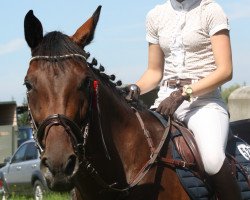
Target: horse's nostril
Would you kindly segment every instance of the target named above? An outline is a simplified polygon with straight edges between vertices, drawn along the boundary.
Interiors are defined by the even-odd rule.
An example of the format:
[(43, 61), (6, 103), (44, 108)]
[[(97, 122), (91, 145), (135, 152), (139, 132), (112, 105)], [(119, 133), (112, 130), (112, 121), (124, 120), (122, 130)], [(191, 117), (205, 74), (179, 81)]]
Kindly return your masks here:
[(76, 156), (75, 155), (71, 155), (69, 158), (67, 164), (66, 162), (65, 170), (65, 174), (69, 175), (73, 175), (72, 174), (75, 168), (76, 162)]

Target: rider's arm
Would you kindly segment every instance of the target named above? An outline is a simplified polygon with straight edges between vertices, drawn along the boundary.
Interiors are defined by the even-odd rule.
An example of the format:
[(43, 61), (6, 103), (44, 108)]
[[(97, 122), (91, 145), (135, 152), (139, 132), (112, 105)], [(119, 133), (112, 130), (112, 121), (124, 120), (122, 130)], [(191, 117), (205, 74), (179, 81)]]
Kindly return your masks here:
[(191, 87), (193, 91), (192, 95), (195, 97), (195, 96), (199, 96), (207, 93), (212, 91), (220, 86), (224, 83), (232, 79), (233, 70), (232, 63), (232, 57), (229, 32), (228, 30), (222, 30), (215, 34), (216, 35), (211, 36), (211, 40), (212, 48), (217, 68), (215, 71), (206, 77), (202, 79), (196, 83), (192, 84)]
[(158, 86), (158, 85), (161, 80), (163, 75), (164, 63), (164, 55), (159, 45), (157, 44), (153, 44), (149, 43), (148, 52), (148, 67), (142, 76), (136, 83), (140, 88), (142, 94), (146, 93)]

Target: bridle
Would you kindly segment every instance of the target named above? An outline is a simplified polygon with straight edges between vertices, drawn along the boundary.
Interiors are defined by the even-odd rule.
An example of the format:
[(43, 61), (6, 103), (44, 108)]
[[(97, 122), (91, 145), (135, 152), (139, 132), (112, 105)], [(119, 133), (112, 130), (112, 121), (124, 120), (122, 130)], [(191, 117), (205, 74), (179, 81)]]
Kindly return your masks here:
[[(43, 137), (47, 137), (49, 131), (52, 126), (62, 126), (65, 130), (68, 135), (70, 135), (71, 140), (75, 154), (77, 155), (80, 160), (83, 155), (85, 155), (84, 150), (84, 148), (86, 141), (88, 133), (89, 124), (88, 124), (84, 127), (80, 128), (76, 123), (64, 115), (60, 114), (52, 114), (54, 115), (50, 115), (39, 125), (38, 129), (34, 129), (34, 133), (33, 136), (36, 142), (36, 144), (40, 152), (40, 155), (43, 151), (44, 147), (42, 144), (42, 141)], [(31, 123), (31, 124), (35, 124), (34, 119), (33, 119)], [(31, 117), (31, 112), (29, 114)]]
[[(115, 187), (117, 183), (111, 184), (106, 183), (101, 177), (92, 164), (86, 157), (85, 153), (86, 145), (89, 134), (90, 118), (92, 112), (94, 108), (97, 109), (99, 129), (101, 133), (102, 141), (106, 156), (109, 159), (111, 159), (105, 143), (104, 136), (102, 130), (100, 115), (100, 109), (98, 101), (98, 93), (99, 85), (97, 80), (93, 80), (92, 89), (91, 91), (91, 84), (88, 85), (90, 94), (89, 99), (90, 104), (88, 109), (87, 114), (88, 119), (83, 119), (86, 121), (85, 125), (81, 127), (77, 125), (74, 121), (70, 119), (66, 116), (61, 114), (54, 114), (50, 115), (45, 119), (37, 126), (37, 125), (31, 111), (30, 106), (29, 97), (29, 93), (27, 90), (27, 94), (28, 112), (31, 126), (33, 130), (33, 136), (37, 147), (41, 154), (43, 153), (44, 149), (42, 142), (44, 136), (46, 137), (51, 127), (61, 125), (70, 136), (73, 146), (75, 152), (79, 160), (79, 164), (83, 166), (86, 170), (96, 181), (100, 186), (106, 190), (110, 190), (118, 192), (127, 192), (129, 188), (121, 189)], [(30, 59), (30, 63), (35, 60), (41, 60), (39, 59), (49, 60), (53, 60), (64, 59), (74, 57), (78, 57), (82, 59), (86, 62), (87, 60), (84, 55), (78, 54), (66, 54), (68, 55), (56, 56), (35, 56)], [(88, 61), (87, 63), (89, 68)]]
[[(33, 131), (34, 139), (39, 150), (41, 154), (45, 148), (42, 144), (42, 138), (46, 137), (51, 127), (56, 126), (62, 126), (69, 135), (71, 139), (73, 146), (75, 152), (78, 157), (80, 165), (82, 165), (86, 170), (104, 190), (119, 192), (124, 195), (128, 194), (131, 188), (135, 186), (140, 182), (150, 169), (156, 162), (159, 153), (167, 137), (170, 127), (170, 120), (161, 140), (157, 148), (154, 148), (151, 137), (148, 131), (145, 127), (142, 119), (136, 109), (132, 108), (134, 111), (143, 131), (148, 143), (151, 153), (150, 158), (142, 168), (136, 176), (126, 187), (122, 188), (117, 188), (117, 183), (109, 184), (102, 178), (93, 166), (91, 162), (86, 158), (85, 152), (88, 135), (89, 135), (90, 117), (89, 117), (92, 112), (94, 108), (97, 109), (98, 123), (99, 128), (103, 145), (105, 152), (106, 157), (110, 160), (110, 155), (107, 148), (102, 130), (100, 115), (100, 109), (98, 101), (98, 81), (94, 80), (91, 89), (91, 84), (88, 85), (91, 95), (89, 96), (90, 104), (86, 115), (88, 118), (83, 120), (87, 122), (82, 126), (80, 126), (66, 116), (61, 114), (53, 114), (44, 119), (38, 127), (32, 115), (30, 107), (29, 96), (29, 92), (27, 92), (28, 108), (28, 112), (30, 117), (30, 121)], [(68, 55), (54, 56), (35, 56), (30, 59), (30, 63), (35, 60), (41, 60), (39, 59), (50, 60), (56, 60), (77, 57), (82, 59), (86, 62), (89, 67), (86, 57), (80, 54), (66, 54)]]
[[(85, 125), (80, 126), (66, 116), (61, 114), (54, 114), (50, 115), (45, 119), (38, 125), (37, 124), (34, 119), (33, 115), (30, 108), (29, 95), (29, 91), (27, 91), (28, 115), (29, 113), (30, 123), (31, 124), (33, 131), (33, 137), (36, 143), (36, 145), (41, 154), (43, 153), (44, 147), (42, 144), (42, 140), (45, 135), (46, 138), (51, 127), (56, 126), (61, 126), (65, 129), (66, 133), (70, 136), (74, 151), (80, 161), (84, 159), (85, 155), (85, 152), (84, 152), (89, 130), (89, 119), (85, 119), (84, 121), (87, 121), (83, 124)], [(35, 56), (31, 58), (29, 63), (30, 63), (35, 60), (55, 60), (71, 58), (76, 57), (83, 59), (84, 61), (88, 61), (84, 55), (78, 54), (65, 54), (67, 55), (53, 56)], [(89, 109), (87, 116), (91, 111), (92, 107), (90, 104)]]

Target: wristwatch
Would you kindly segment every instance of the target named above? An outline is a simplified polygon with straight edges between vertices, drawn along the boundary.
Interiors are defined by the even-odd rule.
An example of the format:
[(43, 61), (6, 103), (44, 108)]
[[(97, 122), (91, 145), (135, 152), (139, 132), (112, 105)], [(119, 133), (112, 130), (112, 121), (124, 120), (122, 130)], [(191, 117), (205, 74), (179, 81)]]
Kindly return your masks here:
[(183, 87), (183, 91), (188, 97), (189, 95), (189, 101), (192, 100), (193, 89), (192, 88), (190, 85), (184, 85)]

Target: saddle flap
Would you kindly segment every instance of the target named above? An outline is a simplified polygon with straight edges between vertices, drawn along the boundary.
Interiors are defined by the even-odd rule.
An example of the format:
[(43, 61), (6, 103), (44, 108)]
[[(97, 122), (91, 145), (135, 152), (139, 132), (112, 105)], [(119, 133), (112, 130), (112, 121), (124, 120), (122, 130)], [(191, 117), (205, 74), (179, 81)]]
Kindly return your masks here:
[(203, 164), (196, 142), (192, 133), (192, 132), (181, 123), (180, 122), (172, 121), (171, 132), (172, 136), (172, 140), (175, 145), (177, 150), (184, 161), (188, 163), (193, 163), (196, 168), (197, 169), (192, 169), (199, 173), (201, 177), (205, 177), (205, 172)]
[(178, 135), (174, 135), (172, 138), (172, 140), (176, 148), (182, 159), (186, 162), (191, 163), (195, 163), (195, 160), (193, 155), (188, 145), (187, 144), (187, 143), (183, 137), (178, 131), (174, 126), (171, 132), (172, 133), (176, 133), (177, 131)]

